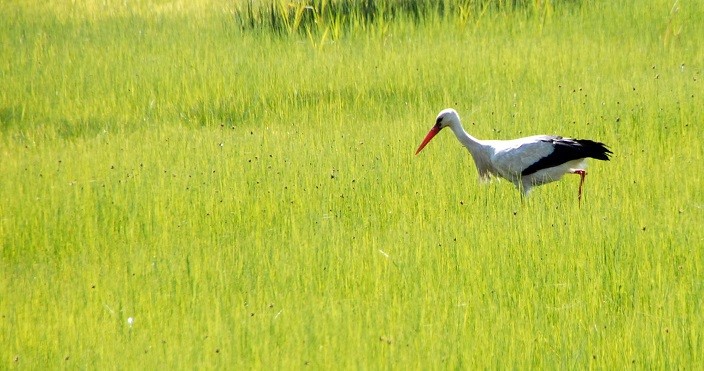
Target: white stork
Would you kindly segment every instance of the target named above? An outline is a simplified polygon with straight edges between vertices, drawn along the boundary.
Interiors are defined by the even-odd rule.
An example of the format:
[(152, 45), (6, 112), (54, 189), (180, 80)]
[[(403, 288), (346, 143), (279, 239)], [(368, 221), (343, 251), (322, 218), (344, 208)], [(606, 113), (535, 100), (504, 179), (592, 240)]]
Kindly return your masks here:
[(491, 175), (502, 177), (512, 182), (523, 195), (527, 195), (531, 188), (561, 179), (563, 175), (568, 173), (579, 174), (581, 178), (579, 188), (578, 199), (581, 203), (582, 188), (586, 174), (585, 167), (585, 158), (592, 158), (608, 161), (611, 152), (605, 144), (591, 140), (564, 138), (559, 136), (539, 135), (510, 140), (479, 140), (468, 134), (462, 127), (458, 113), (454, 109), (448, 108), (438, 114), (435, 125), (430, 130), (416, 151), (416, 156), (441, 129), (448, 127), (453, 131), (459, 141), (468, 149), (474, 160), (481, 180), (488, 180)]

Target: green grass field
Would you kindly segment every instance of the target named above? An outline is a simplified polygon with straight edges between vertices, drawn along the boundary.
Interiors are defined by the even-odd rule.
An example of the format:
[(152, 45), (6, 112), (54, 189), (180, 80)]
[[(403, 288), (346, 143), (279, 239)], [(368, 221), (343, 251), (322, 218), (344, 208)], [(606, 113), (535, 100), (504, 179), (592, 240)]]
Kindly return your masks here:
[[(477, 12), (417, 22), (402, 18), (349, 30), (278, 35), (266, 30), (243, 30), (234, 16), (242, 4), (225, 1), (60, 1), (13, 1), (0, 3), (0, 193), (0, 368), (171, 369), (190, 368), (303, 369), (534, 369), (573, 368), (701, 369), (704, 365), (704, 87), (704, 9), (696, 2), (651, 1), (637, 6), (628, 1), (571, 3), (522, 11)], [(444, 131), (418, 156), (412, 155), (441, 108), (456, 107), (470, 133), (481, 139), (506, 139), (534, 134), (554, 134), (595, 139), (609, 144), (615, 154), (610, 162), (591, 161), (581, 208), (577, 204), (578, 176), (540, 187), (524, 200), (508, 181), (479, 184), (472, 159), (450, 133)]]

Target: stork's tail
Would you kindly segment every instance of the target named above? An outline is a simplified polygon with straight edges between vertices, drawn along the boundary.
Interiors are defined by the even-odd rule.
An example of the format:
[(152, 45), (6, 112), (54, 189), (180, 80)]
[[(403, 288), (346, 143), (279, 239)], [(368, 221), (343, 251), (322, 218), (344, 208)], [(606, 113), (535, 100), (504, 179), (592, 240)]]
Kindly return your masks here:
[(594, 141), (586, 139), (578, 139), (574, 140), (581, 145), (584, 157), (588, 157), (600, 160), (609, 161), (610, 157), (609, 156), (613, 154), (604, 143)]

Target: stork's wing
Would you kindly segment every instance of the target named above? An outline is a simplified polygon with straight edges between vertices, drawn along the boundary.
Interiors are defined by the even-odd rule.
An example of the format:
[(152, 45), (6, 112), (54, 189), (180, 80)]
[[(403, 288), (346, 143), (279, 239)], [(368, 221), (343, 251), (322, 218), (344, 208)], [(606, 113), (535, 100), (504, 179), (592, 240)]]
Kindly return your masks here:
[(571, 161), (592, 158), (608, 161), (609, 156), (612, 152), (602, 143), (584, 139), (576, 139), (556, 137), (546, 140), (554, 148), (553, 152), (524, 169), (520, 175), (526, 176), (541, 170), (561, 165)]
[(495, 152), (491, 159), (494, 166), (498, 170), (507, 174), (518, 175), (523, 173), (525, 169), (529, 168), (543, 159), (549, 157), (555, 150), (554, 141), (563, 139), (561, 137), (551, 136), (533, 136), (509, 141), (498, 141), (494, 142)]

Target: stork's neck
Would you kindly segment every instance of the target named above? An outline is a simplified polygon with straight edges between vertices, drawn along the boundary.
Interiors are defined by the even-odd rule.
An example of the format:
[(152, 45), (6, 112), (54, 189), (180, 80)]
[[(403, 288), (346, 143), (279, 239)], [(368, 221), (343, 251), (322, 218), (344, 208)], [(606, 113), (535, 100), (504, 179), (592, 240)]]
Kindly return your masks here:
[(480, 140), (479, 140), (467, 133), (461, 125), (451, 125), (450, 127), (453, 132), (457, 138), (473, 155), (477, 155), (483, 151), (483, 146)]

